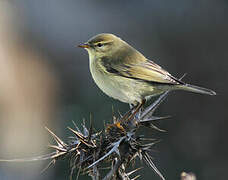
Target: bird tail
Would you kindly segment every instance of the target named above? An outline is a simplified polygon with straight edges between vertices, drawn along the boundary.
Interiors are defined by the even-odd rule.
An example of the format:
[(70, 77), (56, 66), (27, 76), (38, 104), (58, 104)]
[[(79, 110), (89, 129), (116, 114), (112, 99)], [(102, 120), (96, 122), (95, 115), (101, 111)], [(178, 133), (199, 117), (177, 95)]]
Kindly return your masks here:
[(178, 89), (182, 89), (183, 90), (192, 92), (202, 94), (212, 95), (216, 95), (216, 92), (212, 90), (205, 88), (193, 85), (188, 84), (184, 84), (182, 85), (178, 85)]

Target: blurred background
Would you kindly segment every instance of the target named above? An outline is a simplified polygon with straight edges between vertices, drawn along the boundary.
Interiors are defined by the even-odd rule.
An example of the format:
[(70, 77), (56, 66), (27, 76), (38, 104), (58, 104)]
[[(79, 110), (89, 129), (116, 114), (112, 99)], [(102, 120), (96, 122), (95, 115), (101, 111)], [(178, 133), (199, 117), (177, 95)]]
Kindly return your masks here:
[[(149, 129), (145, 134), (162, 140), (153, 151), (154, 162), (167, 179), (180, 179), (181, 171), (194, 172), (200, 180), (227, 179), (228, 161), (227, 155), (228, 147), (227, 141), (228, 131), (227, 111), (228, 99), (227, 93), (228, 43), (228, 2), (224, 0), (197, 0), (187, 0), (158, 1), (152, 0), (113, 1), (97, 0), (90, 1), (80, 0), (70, 0), (66, 1), (50, 0), (29, 1), (25, 0), (0, 0), (0, 145), (0, 158), (30, 157), (48, 153), (47, 144), (52, 141), (44, 126), (48, 127), (65, 140), (71, 134), (66, 130), (67, 125), (73, 127), (72, 119), (78, 124), (82, 123), (83, 117), (87, 123), (91, 114), (97, 129), (103, 129), (103, 122), (111, 119), (112, 111), (112, 106), (123, 113), (128, 110), (129, 106), (108, 97), (101, 92), (91, 78), (88, 65), (88, 56), (86, 51), (74, 46), (80, 43), (87, 41), (90, 37), (103, 32), (116, 34), (140, 51), (146, 56), (162, 66), (175, 76), (180, 78), (184, 73), (188, 73), (183, 81), (213, 89), (219, 94), (215, 97), (184, 92), (172, 92), (166, 101), (160, 107), (156, 114), (163, 115), (171, 115), (171, 119), (157, 123), (160, 128), (167, 129), (167, 133), (160, 133)], [(43, 174), (39, 174), (48, 162), (21, 163), (0, 163), (0, 180), (44, 180), (53, 179), (60, 180), (67, 179), (70, 172), (68, 161), (59, 161), (55, 167), (48, 170)], [(144, 166), (140, 173), (140, 179), (150, 179), (159, 180), (158, 176)], [(79, 179), (90, 179), (81, 175)]]

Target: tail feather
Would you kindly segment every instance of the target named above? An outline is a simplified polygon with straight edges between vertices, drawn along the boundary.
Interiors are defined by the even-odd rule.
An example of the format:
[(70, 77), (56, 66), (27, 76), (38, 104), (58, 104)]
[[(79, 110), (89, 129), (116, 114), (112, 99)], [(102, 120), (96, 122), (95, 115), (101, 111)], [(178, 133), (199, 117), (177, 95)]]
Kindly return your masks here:
[(211, 95), (216, 95), (216, 92), (212, 90), (205, 88), (193, 85), (187, 84), (182, 85), (178, 86), (178, 89), (183, 89), (183, 90), (197, 93)]

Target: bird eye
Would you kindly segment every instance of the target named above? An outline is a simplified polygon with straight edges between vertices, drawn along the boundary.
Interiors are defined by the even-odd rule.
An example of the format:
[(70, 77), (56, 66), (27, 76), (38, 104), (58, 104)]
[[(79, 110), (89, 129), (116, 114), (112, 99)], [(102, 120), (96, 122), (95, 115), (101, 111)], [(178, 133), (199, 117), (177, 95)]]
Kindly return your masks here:
[(98, 47), (102, 47), (104, 45), (100, 43), (97, 44)]

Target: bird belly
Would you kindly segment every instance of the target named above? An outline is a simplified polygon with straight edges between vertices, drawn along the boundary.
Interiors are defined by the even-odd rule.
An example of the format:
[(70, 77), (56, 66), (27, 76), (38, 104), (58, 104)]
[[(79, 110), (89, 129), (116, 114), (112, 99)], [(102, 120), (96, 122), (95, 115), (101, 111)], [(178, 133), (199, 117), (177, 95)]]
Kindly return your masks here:
[(102, 91), (106, 94), (111, 97), (119, 100), (123, 102), (128, 103), (134, 104), (138, 102), (140, 102), (148, 96), (153, 96), (161, 93), (163, 92), (159, 89), (148, 84), (148, 83), (133, 79), (123, 77), (116, 75), (98, 70), (99, 69), (94, 66), (90, 66), (91, 73), (93, 78), (95, 82)]
[(123, 87), (123, 82), (117, 77), (116, 76), (112, 77), (109, 75), (105, 73), (105, 74), (96, 69), (95, 70), (91, 68), (91, 73), (94, 80), (98, 87), (106, 94), (111, 97), (119, 100), (123, 102), (130, 103), (131, 103), (131, 99), (128, 96), (124, 91), (123, 89), (126, 89), (126, 85), (124, 86)]

